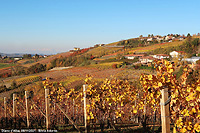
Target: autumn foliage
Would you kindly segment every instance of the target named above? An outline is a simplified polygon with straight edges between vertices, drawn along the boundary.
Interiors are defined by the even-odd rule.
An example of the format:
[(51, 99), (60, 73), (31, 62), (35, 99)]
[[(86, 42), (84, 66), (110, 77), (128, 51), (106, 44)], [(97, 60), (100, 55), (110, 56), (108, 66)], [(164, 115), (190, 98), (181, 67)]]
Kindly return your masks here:
[[(145, 98), (148, 102), (145, 104), (151, 104), (151, 108), (152, 107), (155, 109), (160, 106), (159, 105), (161, 96), (160, 91), (165, 87), (169, 88), (169, 93), (171, 93), (171, 100), (170, 105), (171, 119), (173, 120), (175, 128), (177, 131), (184, 132), (188, 131), (191, 132), (200, 132), (200, 106), (199, 108), (200, 102), (200, 83), (199, 79), (196, 83), (190, 84), (192, 83), (187, 83), (187, 76), (188, 78), (190, 68), (186, 67), (185, 66), (184, 71), (180, 82), (177, 80), (175, 75), (173, 74), (174, 70), (174, 66), (172, 63), (162, 60), (164, 61), (158, 61), (155, 65), (157, 71), (157, 75), (142, 75), (140, 79), (143, 87), (143, 91), (145, 92), (142, 99), (141, 99), (143, 104), (141, 105), (145, 105), (144, 100)], [(153, 105), (154, 105), (156, 106), (154, 108)]]

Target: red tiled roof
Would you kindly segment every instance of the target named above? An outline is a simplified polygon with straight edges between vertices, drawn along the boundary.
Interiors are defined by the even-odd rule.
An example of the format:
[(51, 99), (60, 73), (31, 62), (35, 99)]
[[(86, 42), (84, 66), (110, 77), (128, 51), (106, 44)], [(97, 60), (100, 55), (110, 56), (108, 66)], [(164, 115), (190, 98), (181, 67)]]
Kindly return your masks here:
[(175, 52), (182, 53), (186, 53), (183, 51), (177, 51)]
[(164, 54), (157, 54), (157, 56), (168, 56), (170, 55)]
[(156, 59), (151, 56), (146, 56), (144, 57), (139, 58), (142, 59)]
[(124, 55), (127, 56), (135, 56), (133, 57), (142, 56), (143, 58), (144, 54), (131, 54), (129, 55)]

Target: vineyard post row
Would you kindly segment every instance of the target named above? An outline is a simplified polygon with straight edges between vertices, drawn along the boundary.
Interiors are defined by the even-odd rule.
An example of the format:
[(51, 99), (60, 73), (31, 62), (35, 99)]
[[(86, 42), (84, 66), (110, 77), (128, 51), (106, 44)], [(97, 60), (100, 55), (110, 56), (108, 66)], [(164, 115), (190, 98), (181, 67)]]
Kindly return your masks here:
[[(45, 89), (45, 101), (46, 115), (45, 115), (41, 112), (46, 118), (46, 128), (49, 129), (50, 129), (50, 108), (49, 93), (49, 89)], [(30, 99), (31, 97), (29, 95), (29, 91), (25, 91), (25, 98), (26, 106), (25, 110), (27, 119), (27, 126), (29, 129), (30, 125)], [(16, 107), (17, 99), (16, 94), (13, 94), (13, 112), (14, 124), (16, 124)], [(67, 114), (58, 104), (59, 103), (55, 103), (61, 111), (69, 120), (75, 127), (80, 133), (81, 131), (75, 123)], [(4, 97), (4, 115), (6, 119), (6, 124), (7, 122), (7, 114), (8, 116), (7, 107), (7, 99), (8, 98)]]
[[(161, 92), (162, 93), (161, 106), (161, 113), (162, 129), (162, 133), (169, 133), (170, 131), (170, 117), (169, 108), (169, 104), (165, 105), (165, 103), (168, 99), (168, 88), (163, 88)], [(85, 132), (89, 132), (89, 121), (88, 113), (86, 107), (87, 109), (87, 99), (86, 94), (88, 86), (87, 84), (85, 85), (83, 85), (83, 92), (84, 108), (84, 112)], [(46, 128), (49, 129), (50, 125), (50, 114), (49, 97), (49, 89), (45, 89), (45, 93), (46, 117)], [(26, 110), (27, 121), (27, 125), (28, 129), (30, 125), (29, 118), (30, 120), (30, 110), (29, 99), (30, 97), (28, 91), (25, 91)], [(16, 94), (13, 94), (13, 117), (15, 120), (16, 116)], [(56, 104), (59, 108), (70, 121), (76, 128), (79, 132), (80, 130), (74, 122), (74, 121), (69, 118), (68, 116), (62, 109), (58, 104), (57, 102)], [(7, 99), (8, 98), (4, 97), (4, 115), (7, 120)]]

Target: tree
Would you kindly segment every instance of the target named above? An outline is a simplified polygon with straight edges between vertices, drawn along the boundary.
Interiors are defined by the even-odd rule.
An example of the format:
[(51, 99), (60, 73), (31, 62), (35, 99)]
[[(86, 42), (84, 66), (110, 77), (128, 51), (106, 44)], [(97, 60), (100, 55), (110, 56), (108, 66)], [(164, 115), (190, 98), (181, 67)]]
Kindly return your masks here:
[(190, 32), (189, 34), (188, 32), (187, 37), (191, 37)]
[(198, 46), (199, 44), (199, 38), (195, 38), (192, 42), (193, 47), (194, 46)]
[(37, 54), (35, 54), (35, 58), (38, 59), (39, 57), (39, 55)]
[(25, 59), (30, 59), (32, 57), (31, 54), (24, 54), (23, 57)]

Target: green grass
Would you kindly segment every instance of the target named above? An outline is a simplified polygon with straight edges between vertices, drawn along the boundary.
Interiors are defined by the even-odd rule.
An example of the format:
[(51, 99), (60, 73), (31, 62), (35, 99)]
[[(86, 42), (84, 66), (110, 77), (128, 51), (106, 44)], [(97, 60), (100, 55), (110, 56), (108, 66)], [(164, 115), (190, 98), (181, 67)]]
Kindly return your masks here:
[(12, 66), (16, 65), (14, 64), (10, 64), (4, 63), (0, 63), (0, 69)]
[(28, 64), (36, 62), (35, 61), (31, 59), (32, 60), (29, 60), (23, 63), (24, 64)]

